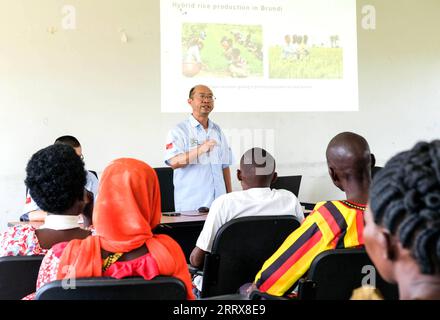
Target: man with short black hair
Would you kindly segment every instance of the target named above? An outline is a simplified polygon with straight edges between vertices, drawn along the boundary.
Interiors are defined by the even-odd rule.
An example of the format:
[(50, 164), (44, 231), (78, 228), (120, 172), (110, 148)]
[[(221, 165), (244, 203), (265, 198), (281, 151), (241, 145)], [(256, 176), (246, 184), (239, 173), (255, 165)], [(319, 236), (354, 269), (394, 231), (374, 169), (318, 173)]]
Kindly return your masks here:
[(314, 258), (323, 251), (338, 248), (349, 248), (358, 247), (363, 245), (364, 212), (366, 207), (371, 179), (371, 163), (372, 159), (367, 141), (359, 135), (349, 132), (344, 132), (335, 136), (328, 145), (326, 155), (329, 174), (335, 186), (346, 193), (346, 200), (328, 201), (317, 203), (312, 213), (308, 215), (299, 228), (292, 232), (278, 249), (264, 264), (256, 276), (254, 285), (248, 288), (248, 294), (256, 287), (262, 292), (277, 296), (282, 296), (290, 293), (298, 281), (308, 270)]
[[(26, 201), (23, 214), (20, 218), (21, 221), (44, 221), (47, 214), (45, 211), (41, 210), (35, 202), (31, 197), (27, 189), (26, 191)], [(75, 136), (66, 135), (57, 138), (53, 144), (62, 144), (70, 146), (74, 149), (77, 155), (84, 161), (81, 144)], [(90, 192), (93, 196), (92, 200), (96, 200), (98, 193), (98, 180), (97, 176), (90, 171), (86, 170), (87, 179), (85, 189)]]

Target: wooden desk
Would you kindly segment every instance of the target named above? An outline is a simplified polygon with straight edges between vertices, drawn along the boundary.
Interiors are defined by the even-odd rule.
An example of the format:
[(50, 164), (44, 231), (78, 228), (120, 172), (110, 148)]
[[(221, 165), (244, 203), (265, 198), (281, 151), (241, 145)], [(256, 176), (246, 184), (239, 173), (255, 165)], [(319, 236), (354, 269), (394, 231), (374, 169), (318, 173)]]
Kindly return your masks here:
[[(196, 243), (198, 237), (202, 229), (207, 216), (207, 213), (202, 214), (195, 211), (191, 211), (187, 212), (183, 212), (178, 216), (164, 216), (162, 215), (160, 224), (153, 230), (154, 233), (161, 234), (166, 234), (173, 238), (181, 246), (188, 263), (189, 261), (189, 257)], [(24, 222), (14, 221), (12, 222), (8, 222), (8, 227), (10, 227), (19, 224), (29, 224), (37, 228), (41, 226), (44, 222), (40, 221)]]
[(199, 213), (196, 211), (189, 211), (187, 212), (183, 212), (178, 216), (166, 216), (162, 215), (161, 222), (161, 224), (172, 224), (179, 223), (196, 222), (205, 221), (207, 216), (207, 213)]
[(188, 212), (181, 212), (181, 215), (177, 216), (162, 216), (160, 224), (154, 229), (154, 233), (161, 234), (167, 234), (179, 243), (183, 251), (187, 261), (189, 264), (189, 258), (192, 251), (195, 246), (198, 237), (203, 228), (204, 223), (208, 213), (202, 214), (195, 211), (190, 211)]
[[(175, 224), (179, 223), (198, 222), (202, 222), (206, 221), (207, 213), (202, 214), (195, 211), (189, 211), (187, 212), (181, 212), (181, 215), (177, 216), (166, 216), (162, 215), (160, 223), (163, 224)], [(12, 222), (8, 222), (8, 227), (11, 227), (18, 224), (22, 224), (31, 225), (35, 227), (36, 228), (40, 227), (45, 222), (39, 221), (24, 222), (18, 221), (10, 221)]]

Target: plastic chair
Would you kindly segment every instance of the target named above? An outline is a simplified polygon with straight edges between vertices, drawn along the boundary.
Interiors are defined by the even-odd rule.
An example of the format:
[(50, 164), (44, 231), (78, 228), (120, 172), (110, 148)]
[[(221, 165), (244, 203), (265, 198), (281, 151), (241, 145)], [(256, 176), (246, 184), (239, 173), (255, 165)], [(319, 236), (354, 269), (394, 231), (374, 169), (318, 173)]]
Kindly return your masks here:
[(234, 219), (222, 226), (218, 231), (214, 240), (211, 252), (206, 254), (205, 258), (203, 271), (202, 298), (227, 294), (236, 293), (240, 286), (248, 282), (252, 282), (263, 264), (277, 249), (292, 231), (298, 228), (300, 223), (295, 216), (258, 216), (256, 217), (246, 217)]
[[(46, 284), (37, 291), (35, 300), (182, 300), (186, 299), (186, 289), (184, 283), (179, 279), (172, 277), (159, 276), (149, 280), (145, 280), (139, 277), (135, 277), (120, 279), (105, 277), (82, 278), (69, 280), (59, 280)], [(69, 285), (71, 285), (72, 289), (68, 289)]]
[[(386, 300), (398, 300), (398, 290), (397, 285), (393, 285), (386, 282), (382, 279), (364, 249), (334, 249), (322, 252), (313, 260), (306, 278), (299, 281), (298, 298), (304, 300), (349, 300), (354, 289), (361, 287), (363, 278), (372, 276), (375, 281), (375, 286), (382, 294)], [(376, 274), (369, 274), (374, 271)]]
[(154, 168), (157, 174), (159, 182), (161, 195), (161, 204), (162, 212), (175, 212), (174, 197), (173, 172), (173, 169), (170, 167), (157, 167), (159, 168)]
[(44, 256), (12, 256), (0, 257), (0, 299), (5, 300), (18, 300), (26, 296), (31, 293), (35, 292), (37, 277), (42, 260)]

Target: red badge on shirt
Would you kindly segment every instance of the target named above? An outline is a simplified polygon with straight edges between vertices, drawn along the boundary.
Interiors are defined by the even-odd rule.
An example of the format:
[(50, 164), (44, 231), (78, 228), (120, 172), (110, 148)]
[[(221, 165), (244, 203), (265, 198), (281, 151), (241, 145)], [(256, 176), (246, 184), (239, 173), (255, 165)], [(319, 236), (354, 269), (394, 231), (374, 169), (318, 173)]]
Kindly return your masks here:
[(174, 148), (173, 147), (173, 143), (168, 143), (170, 144), (166, 144), (166, 150)]

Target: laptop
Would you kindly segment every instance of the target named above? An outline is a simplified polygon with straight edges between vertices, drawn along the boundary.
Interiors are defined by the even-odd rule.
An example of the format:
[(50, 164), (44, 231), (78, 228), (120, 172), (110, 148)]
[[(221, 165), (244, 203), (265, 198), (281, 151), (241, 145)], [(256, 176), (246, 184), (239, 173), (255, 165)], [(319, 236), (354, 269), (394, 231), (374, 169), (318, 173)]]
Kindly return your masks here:
[(298, 197), (302, 176), (301, 175), (298, 175), (294, 176), (278, 176), (275, 182), (271, 184), (271, 189), (283, 189), (288, 190), (295, 194), (296, 197)]

